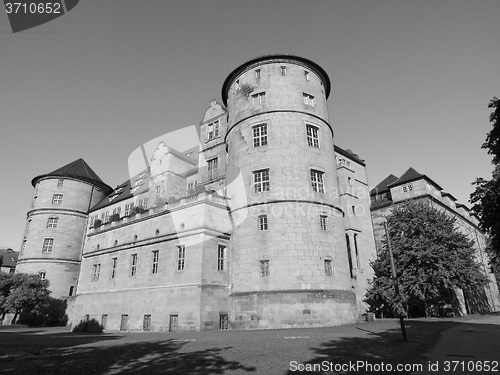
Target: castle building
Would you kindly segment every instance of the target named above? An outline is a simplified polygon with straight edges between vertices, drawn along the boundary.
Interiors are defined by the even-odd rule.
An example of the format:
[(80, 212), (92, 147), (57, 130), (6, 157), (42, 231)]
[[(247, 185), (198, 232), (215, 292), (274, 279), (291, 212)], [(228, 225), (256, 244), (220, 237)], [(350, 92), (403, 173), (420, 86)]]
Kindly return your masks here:
[(38, 274), (45, 280), (46, 276), (50, 280), (52, 297), (57, 298), (73, 295), (76, 287), (82, 249), (89, 209), (103, 199), (112, 189), (104, 183), (86, 163), (83, 159), (79, 159), (50, 173), (35, 177), (32, 181), (34, 192), (31, 209), (27, 214), (27, 221), (17, 265), (16, 272)]
[[(272, 328), (339, 325), (356, 322), (366, 310), (363, 297), (373, 277), (370, 263), (376, 256), (365, 162), (352, 152), (334, 145), (334, 130), (329, 120), (326, 102), (331, 88), (329, 77), (319, 65), (305, 58), (288, 55), (271, 55), (254, 59), (239, 66), (229, 74), (222, 87), (222, 102), (212, 100), (199, 125), (199, 147), (178, 151), (166, 140), (158, 144), (144, 169), (114, 189), (109, 188), (92, 172), (85, 176), (57, 171), (34, 179), (36, 206), (28, 215), (28, 222), (39, 216), (35, 228), (31, 222), (20, 264), (26, 272), (44, 272), (57, 295), (76, 291), (70, 321), (75, 324), (82, 320), (95, 319), (109, 330), (134, 330), (157, 331)], [(49, 227), (50, 217), (71, 217), (72, 223), (58, 222), (56, 228)], [(52, 255), (47, 255), (46, 240), (52, 238)], [(76, 196), (59, 189), (71, 189), (79, 191)], [(56, 200), (55, 195), (63, 195), (62, 203)]]
[(405, 173), (398, 178), (391, 174), (370, 191), (371, 203), (371, 212), (377, 251), (381, 250), (383, 245), (382, 241), (385, 237), (384, 222), (394, 206), (411, 199), (417, 199), (428, 201), (432, 206), (445, 212), (456, 219), (456, 227), (471, 240), (474, 242), (475, 257), (485, 274), (490, 280), (490, 284), (480, 290), (479, 296), (475, 296), (460, 290), (454, 290), (460, 306), (461, 314), (500, 310), (500, 296), (496, 280), (489, 265), (489, 258), (485, 251), (486, 247), (486, 237), (479, 227), (478, 219), (465, 205), (458, 203), (455, 197), (449, 193), (445, 192), (438, 184), (426, 175), (420, 173), (410, 167)]

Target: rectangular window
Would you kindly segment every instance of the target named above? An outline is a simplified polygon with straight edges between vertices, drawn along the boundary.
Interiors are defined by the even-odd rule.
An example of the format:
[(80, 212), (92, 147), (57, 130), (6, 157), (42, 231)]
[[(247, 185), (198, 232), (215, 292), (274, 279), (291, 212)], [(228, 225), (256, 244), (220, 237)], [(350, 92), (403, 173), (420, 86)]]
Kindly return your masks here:
[(135, 276), (137, 271), (137, 263), (138, 257), (137, 259), (137, 254), (131, 254), (131, 269), (130, 276)]
[(281, 71), (281, 75), (283, 76), (286, 76), (287, 72), (287, 70), (286, 66), (282, 66), (280, 67)]
[(306, 81), (309, 81), (309, 72), (307, 71), (305, 71), (305, 75)]
[(257, 69), (256, 68), (255, 73), (257, 79), (261, 78), (261, 70), (259, 69)]
[(306, 129), (307, 139), (308, 145), (314, 147), (318, 148), (320, 147), (319, 138), (319, 130), (316, 126), (308, 125), (307, 124)]
[(134, 204), (133, 203), (129, 203), (125, 205), (125, 209), (124, 214), (125, 216), (129, 216), (132, 208), (133, 208)]
[(148, 208), (148, 198), (143, 198), (138, 201), (138, 206), (144, 209), (145, 210), (149, 209)]
[(208, 140), (211, 140), (217, 138), (219, 135), (219, 120), (216, 121), (208, 125)]
[(114, 279), (116, 275), (117, 262), (117, 258), (115, 257), (116, 258), (112, 258), (112, 264), (111, 279)]
[(159, 250), (156, 250), (152, 252), (153, 256), (152, 269), (152, 273), (154, 274), (158, 273), (159, 257)]
[(252, 95), (252, 106), (259, 105), (265, 103), (266, 96), (266, 92), (262, 92), (257, 94)]
[(258, 218), (258, 227), (259, 231), (267, 231), (268, 229), (268, 218), (266, 214), (262, 215), (259, 215)]
[(151, 331), (151, 315), (144, 315), (143, 324), (143, 331)]
[(113, 215), (117, 215), (116, 214), (120, 215), (121, 211), (121, 207), (118, 207), (114, 208), (112, 212), (113, 212)]
[(120, 331), (127, 331), (128, 329), (128, 316), (127, 314), (123, 314), (121, 317)]
[(225, 253), (226, 247), (223, 245), (218, 245), (218, 271), (223, 271), (225, 266)]
[(47, 224), (47, 228), (55, 228), (57, 227), (58, 219), (59, 218), (49, 218)]
[(97, 281), (99, 279), (101, 264), (94, 264), (93, 266), (93, 270), (92, 279), (93, 281)]
[(267, 124), (261, 124), (256, 126), (252, 127), (253, 139), (253, 146), (256, 147), (267, 145)]
[(269, 260), (262, 260), (259, 262), (260, 272), (260, 277), (265, 277), (269, 276)]
[(56, 186), (61, 187), (64, 185), (64, 180), (63, 179), (59, 179), (58, 181), (58, 185)]
[(328, 216), (324, 215), (320, 215), (320, 226), (322, 231), (328, 231)]
[(238, 79), (235, 83), (235, 90), (238, 90), (239, 88), (239, 81)]
[(107, 223), (109, 220), (109, 211), (107, 211), (102, 213), (101, 214), (101, 219), (102, 223)]
[(214, 158), (207, 161), (208, 180), (212, 180), (218, 177), (218, 158)]
[(54, 194), (52, 200), (52, 204), (61, 204), (62, 202), (63, 195), (61, 194)]
[(106, 329), (107, 325), (107, 314), (102, 314), (101, 321), (101, 325), (103, 329)]
[(332, 260), (325, 259), (324, 261), (325, 275), (328, 277), (332, 277), (333, 273), (333, 271)]
[(174, 332), (178, 330), (178, 315), (170, 315), (169, 324), (169, 332)]
[(227, 330), (228, 328), (228, 315), (227, 313), (223, 313), (221, 314), (220, 315), (219, 322), (219, 326), (220, 330)]
[(346, 234), (346, 240), (348, 260), (350, 275), (351, 279), (352, 278), (354, 277), (353, 270), (353, 266), (351, 254), (351, 249), (350, 245), (349, 236), (350, 235)]
[(43, 253), (51, 253), (52, 251), (53, 246), (54, 242), (54, 238), (45, 238), (43, 243), (42, 252)]
[(90, 223), (89, 228), (93, 228), (96, 220), (98, 219), (98, 216), (96, 215), (94, 215), (90, 217)]
[(40, 273), (39, 271), (39, 275), (42, 280), (44, 280), (46, 277), (46, 272), (41, 271)]
[(358, 234), (354, 234), (354, 243), (356, 259), (357, 268), (359, 269), (360, 267), (360, 261), (358, 248), (358, 244), (357, 240)]
[(315, 106), (314, 101), (314, 96), (304, 93), (303, 94), (303, 103), (310, 106), (314, 107)]
[(323, 178), (324, 172), (323, 172), (316, 170), (311, 170), (311, 179), (312, 187), (314, 192), (324, 193), (324, 180)]
[(264, 169), (262, 170), (254, 171), (253, 174), (253, 178), (254, 192), (256, 193), (270, 190), (269, 173), (269, 169)]
[(74, 286), (70, 286), (69, 292), (69, 296), (73, 296), (74, 290)]
[(156, 186), (156, 195), (160, 195), (161, 193), (161, 186)]
[(178, 252), (177, 271), (181, 271), (184, 270), (185, 266), (185, 246), (183, 245), (179, 245), (177, 246)]

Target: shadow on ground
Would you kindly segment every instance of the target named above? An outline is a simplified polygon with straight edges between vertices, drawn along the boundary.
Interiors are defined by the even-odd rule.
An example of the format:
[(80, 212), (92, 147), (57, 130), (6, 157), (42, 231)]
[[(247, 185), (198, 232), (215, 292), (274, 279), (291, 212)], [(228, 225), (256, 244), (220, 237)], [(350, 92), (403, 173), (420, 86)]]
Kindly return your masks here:
[[(40, 334), (42, 331), (24, 331), (15, 333), (4, 332), (0, 334), (0, 356), (5, 355), (0, 365), (3, 374), (161, 374), (221, 374), (232, 370), (254, 371), (256, 367), (246, 367), (235, 361), (229, 361), (224, 358), (223, 354), (227, 347), (209, 349), (194, 351), (183, 351), (183, 347), (187, 342), (172, 339), (121, 344), (117, 343), (104, 343), (102, 341), (123, 339), (123, 336), (108, 334), (78, 334), (72, 333)], [(14, 353), (8, 348), (18, 347)], [(7, 354), (9, 359), (4, 359)], [(22, 346), (22, 342), (28, 343)]]

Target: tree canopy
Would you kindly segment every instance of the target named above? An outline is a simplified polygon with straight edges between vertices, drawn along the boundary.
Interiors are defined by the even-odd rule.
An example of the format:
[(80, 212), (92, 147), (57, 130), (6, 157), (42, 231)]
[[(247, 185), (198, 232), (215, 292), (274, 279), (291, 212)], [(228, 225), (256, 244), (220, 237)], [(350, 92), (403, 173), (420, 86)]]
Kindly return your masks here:
[(375, 278), (371, 289), (367, 292), (366, 301), (372, 306), (382, 305), (389, 306), (395, 315), (406, 315), (409, 303), (413, 301), (420, 301), (427, 309), (431, 304), (444, 305), (452, 302), (452, 289), (459, 288), (465, 290), (486, 285), (489, 281), (483, 273), (474, 256), (473, 243), (455, 227), (455, 218), (448, 216), (445, 212), (431, 206), (429, 201), (419, 200), (413, 200), (396, 205), (387, 219), (394, 257), (398, 284), (400, 288), (400, 298), (395, 297), (391, 275), (390, 262), (387, 245), (387, 240), (384, 241), (386, 245), (372, 264), (375, 274)]
[(50, 291), (48, 290), (49, 280), (42, 280), (39, 275), (33, 274), (29, 274), (17, 273), (10, 275), (0, 273), (0, 312), (2, 321), (6, 313), (14, 313), (14, 317), (12, 321), (14, 323), (19, 315), (22, 311), (31, 312), (35, 312), (42, 308), (49, 297)]
[(473, 185), (477, 186), (470, 197), (473, 212), (477, 215), (480, 221), (481, 228), (489, 234), (490, 240), (487, 251), (490, 256), (493, 270), (494, 270), (497, 280), (500, 281), (500, 100), (495, 97), (490, 101), (488, 107), (494, 109), (489, 118), (493, 128), (488, 134), (485, 142), (481, 147), (487, 149), (489, 154), (493, 155), (492, 162), (495, 166), (493, 171), (491, 180), (486, 180), (482, 178), (477, 178)]

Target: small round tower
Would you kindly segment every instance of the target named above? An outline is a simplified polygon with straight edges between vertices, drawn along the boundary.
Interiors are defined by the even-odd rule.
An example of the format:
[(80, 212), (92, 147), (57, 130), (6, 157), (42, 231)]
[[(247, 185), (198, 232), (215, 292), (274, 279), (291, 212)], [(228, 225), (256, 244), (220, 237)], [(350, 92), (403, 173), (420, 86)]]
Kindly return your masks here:
[[(231, 199), (231, 214), (238, 225), (234, 228), (231, 240), (232, 255), (232, 320), (238, 328), (277, 328), (295, 326), (318, 326), (350, 323), (357, 320), (356, 299), (351, 287), (343, 219), (344, 213), (340, 205), (332, 128), (328, 120), (327, 100), (330, 90), (330, 80), (325, 71), (314, 62), (301, 57), (286, 55), (272, 55), (254, 59), (236, 68), (225, 80), (222, 90), (222, 98), (228, 110), (229, 122), (225, 140), (228, 154), (226, 175), (227, 187), (226, 195)], [(245, 188), (235, 182), (242, 180)]]
[(79, 159), (50, 173), (35, 177), (31, 182), (35, 189), (31, 208), (27, 215), (27, 222), (16, 272), (38, 274), (50, 281), (51, 297), (58, 298), (73, 295), (76, 285), (89, 209), (111, 192), (111, 188), (102, 181), (83, 159)]

